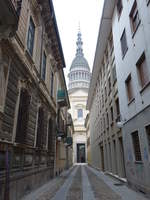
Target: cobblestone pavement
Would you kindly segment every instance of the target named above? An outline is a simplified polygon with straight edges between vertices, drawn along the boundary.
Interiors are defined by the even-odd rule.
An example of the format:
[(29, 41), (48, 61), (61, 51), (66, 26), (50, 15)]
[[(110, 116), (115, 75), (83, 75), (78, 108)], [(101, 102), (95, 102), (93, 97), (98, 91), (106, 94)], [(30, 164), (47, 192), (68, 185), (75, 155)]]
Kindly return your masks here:
[(122, 184), (117, 180), (105, 175), (99, 171), (96, 170), (88, 166), (84, 165), (79, 166), (79, 165), (73, 168), (67, 172), (63, 173), (60, 177), (54, 179), (40, 188), (22, 199), (23, 200), (149, 200), (140, 193), (137, 193), (134, 191), (128, 188), (126, 185)]

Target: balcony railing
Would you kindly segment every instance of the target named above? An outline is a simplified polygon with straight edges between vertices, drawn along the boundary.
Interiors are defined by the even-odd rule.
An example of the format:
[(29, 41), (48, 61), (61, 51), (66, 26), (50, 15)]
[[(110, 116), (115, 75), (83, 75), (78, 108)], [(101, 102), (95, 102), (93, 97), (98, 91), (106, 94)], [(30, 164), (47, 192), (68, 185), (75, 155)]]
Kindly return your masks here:
[(60, 107), (64, 107), (67, 106), (66, 94), (65, 90), (58, 90), (57, 95), (57, 103), (58, 103)]

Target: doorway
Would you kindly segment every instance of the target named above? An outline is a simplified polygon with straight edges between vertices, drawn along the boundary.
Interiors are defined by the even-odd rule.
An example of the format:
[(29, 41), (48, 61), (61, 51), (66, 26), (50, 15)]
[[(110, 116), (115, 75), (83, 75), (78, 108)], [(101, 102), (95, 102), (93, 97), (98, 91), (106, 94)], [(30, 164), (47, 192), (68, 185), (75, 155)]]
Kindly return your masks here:
[(77, 144), (77, 163), (85, 163), (86, 162), (85, 151), (85, 144)]

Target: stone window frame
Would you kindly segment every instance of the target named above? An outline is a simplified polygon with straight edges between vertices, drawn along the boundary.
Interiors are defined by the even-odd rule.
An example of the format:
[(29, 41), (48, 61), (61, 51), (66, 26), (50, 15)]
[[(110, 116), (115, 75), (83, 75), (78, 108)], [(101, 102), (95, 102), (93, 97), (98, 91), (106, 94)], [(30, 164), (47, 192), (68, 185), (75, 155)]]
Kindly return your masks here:
[[(9, 56), (8, 58), (8, 62), (5, 62), (5, 59), (3, 62), (3, 56), (1, 48), (0, 51), (0, 66), (1, 64), (0, 69), (0, 74), (2, 77), (1, 82), (2, 80), (1, 85), (2, 83), (1, 88), (2, 86), (1, 93), (2, 97), (1, 101), (2, 101), (0, 104), (0, 112), (3, 116), (5, 106), (6, 94), (7, 94), (8, 82), (9, 78), (10, 68), (12, 61), (12, 60)], [(6, 68), (6, 78), (4, 78), (4, 74), (5, 72), (4, 68)]]
[[(13, 128), (12, 139), (12, 143), (16, 143), (15, 140), (16, 136), (17, 124), (18, 116), (20, 101), (21, 90), (24, 88), (28, 90), (29, 94), (30, 94), (29, 90), (27, 86), (27, 80), (19, 78), (18, 83), (18, 95), (15, 108), (15, 112), (14, 123)], [(31, 96), (30, 101), (31, 103), (32, 99), (32, 95), (29, 96)]]
[[(39, 18), (41, 17), (40, 15), (40, 11), (39, 13), (38, 8), (33, 8), (33, 4), (32, 6), (30, 1), (29, 3), (28, 8), (29, 12), (28, 13), (27, 23), (26, 32), (25, 47), (25, 51), (29, 57), (32, 61), (32, 62), (35, 61), (36, 54), (36, 50), (37, 42), (39, 42), (39, 40), (37, 40), (38, 33), (39, 29), (38, 31), (39, 26), (42, 26), (41, 22)], [(27, 44), (28, 38), (28, 33), (30, 22), (30, 21), (31, 17), (35, 26), (34, 42), (33, 47), (33, 52), (31, 56), (28, 50)]]
[[(136, 130), (132, 132), (131, 135), (132, 141), (132, 145), (134, 156), (134, 162), (141, 163), (142, 163), (142, 150), (140, 141), (139, 132), (140, 131)], [(137, 142), (139, 143), (136, 143)]]

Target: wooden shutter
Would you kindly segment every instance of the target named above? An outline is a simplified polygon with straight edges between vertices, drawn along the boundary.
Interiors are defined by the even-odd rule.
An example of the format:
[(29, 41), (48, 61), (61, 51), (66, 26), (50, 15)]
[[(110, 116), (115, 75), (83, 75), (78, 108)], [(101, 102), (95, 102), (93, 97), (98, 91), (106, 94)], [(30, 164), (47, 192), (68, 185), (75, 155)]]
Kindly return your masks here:
[(43, 108), (40, 107), (39, 109), (38, 116), (38, 121), (37, 134), (36, 147), (40, 147), (41, 149), (43, 141), (44, 129), (44, 113)]
[(30, 101), (30, 97), (26, 89), (22, 89), (20, 95), (20, 99), (18, 115), (17, 123), (16, 136), (16, 142), (21, 143), (25, 143), (26, 136), (27, 132), (27, 128), (29, 117), (29, 109)]
[(48, 130), (48, 150), (52, 151), (50, 150), (52, 150), (53, 140), (53, 120), (51, 119), (49, 119)]

